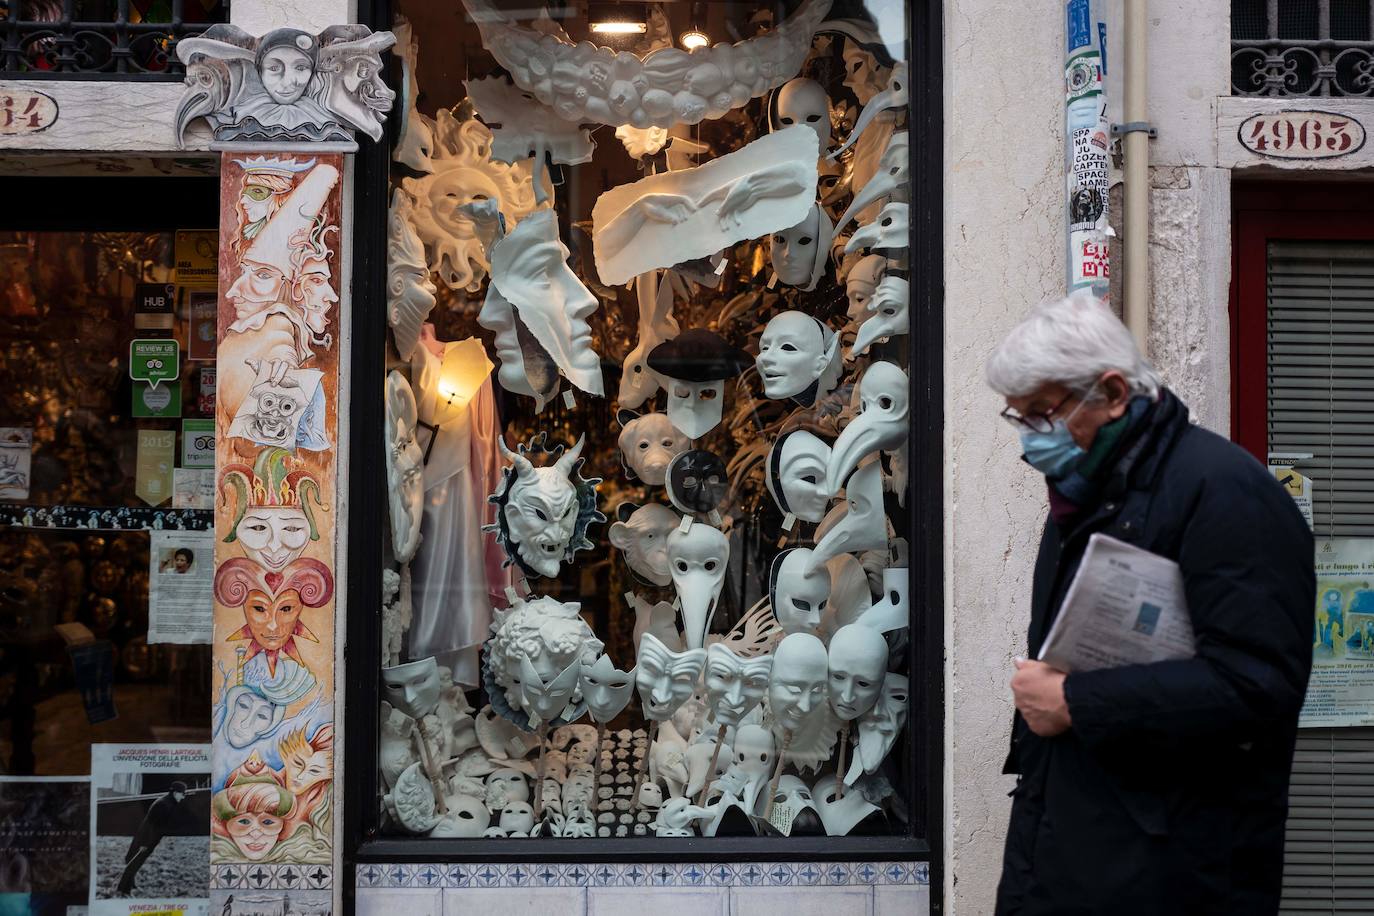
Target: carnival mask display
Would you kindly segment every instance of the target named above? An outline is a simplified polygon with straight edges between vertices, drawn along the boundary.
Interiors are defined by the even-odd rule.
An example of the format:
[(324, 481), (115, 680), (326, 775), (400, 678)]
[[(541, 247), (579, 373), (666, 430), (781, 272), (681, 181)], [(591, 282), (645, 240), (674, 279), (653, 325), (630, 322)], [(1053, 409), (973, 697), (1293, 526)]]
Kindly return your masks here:
[(214, 598), (223, 606), (241, 608), (246, 624), (227, 638), (231, 641), (247, 642), (244, 662), (249, 663), (260, 654), (264, 656), (269, 678), (274, 679), (286, 663), (281, 660), (283, 656), (298, 665), (305, 666), (295, 639), (318, 642), (317, 638), (301, 618), (304, 610), (322, 607), (332, 599), (334, 586), (333, 576), (328, 566), (312, 558), (303, 557), (289, 563), (280, 573), (268, 571), (246, 558), (233, 558), (223, 561), (216, 571), (213, 586)]
[(830, 100), (824, 88), (815, 80), (799, 77), (788, 81), (777, 91), (775, 122), (778, 130), (797, 125), (804, 125), (816, 132), (821, 155), (825, 155), (831, 144)]
[(812, 791), (813, 803), (828, 836), (846, 836), (866, 818), (879, 811), (878, 807), (869, 802), (861, 791), (845, 792), (842, 796), (839, 791), (839, 781), (836, 775), (828, 774), (817, 781)]
[(910, 623), (909, 590), (909, 568), (901, 568), (887, 568), (883, 570), (883, 598), (860, 615), (859, 622), (863, 625), (881, 633), (909, 627)]
[(770, 570), (769, 595), (774, 616), (785, 633), (817, 633), (825, 613), (831, 594), (831, 575), (823, 565), (811, 567), (814, 552), (809, 548), (792, 548), (779, 553), (773, 560)]
[(650, 485), (660, 486), (665, 483), (669, 463), (677, 456), (690, 448), (692, 440), (676, 430), (667, 415), (660, 413), (638, 414), (631, 410), (622, 409), (616, 418), (623, 425), (618, 441), (623, 463), (631, 480), (638, 478)]
[(879, 254), (863, 255), (850, 269), (846, 277), (847, 317), (854, 322), (861, 322), (870, 314), (869, 303), (876, 291), (878, 283), (883, 277), (888, 265), (887, 259)]
[(611, 721), (629, 704), (635, 684), (635, 672), (616, 669), (609, 656), (602, 654), (593, 664), (581, 663), (579, 687), (592, 721), (603, 724)]
[(669, 465), (666, 476), (666, 488), (671, 503), (683, 513), (708, 515), (722, 509), (729, 492), (729, 480), (726, 466), (722, 460), (712, 452), (692, 448), (675, 457)]
[(818, 522), (823, 519), (832, 497), (826, 486), (826, 471), (831, 455), (831, 447), (807, 430), (794, 430), (780, 436), (769, 451), (765, 480), (768, 491), (781, 511), (809, 522)]
[(620, 505), (617, 513), (619, 520), (611, 525), (608, 539), (620, 552), (633, 573), (654, 585), (665, 586), (671, 583), (667, 547), (668, 535), (681, 524), (681, 517), (666, 506), (654, 503), (638, 506), (629, 503)]
[(905, 109), (909, 103), (909, 85), (907, 77), (907, 64), (903, 61), (899, 61), (894, 64), (885, 89), (873, 96), (865, 103), (853, 130), (843, 145), (833, 152), (830, 158), (834, 159), (857, 142), (863, 133), (879, 114), (890, 109)]
[(865, 249), (871, 252), (896, 256), (905, 252), (909, 245), (909, 207), (907, 203), (894, 201), (885, 204), (875, 219), (857, 230), (849, 239), (845, 246), (845, 252), (850, 253)]
[(489, 640), (486, 652), (492, 680), (503, 689), (512, 706), (526, 712), (538, 712), (533, 701), (541, 692), (549, 694), (565, 689), (570, 693), (577, 686), (581, 664), (593, 664), (605, 647), (581, 617), (579, 603), (562, 603), (551, 597), (542, 596), (516, 601), (509, 610), (497, 612), (493, 638)]
[(868, 307), (871, 314), (859, 328), (850, 357), (863, 355), (873, 343), (895, 336), (908, 334), (909, 328), (909, 285), (907, 280), (893, 276), (882, 279)]
[(826, 487), (831, 494), (838, 492), (851, 472), (866, 457), (878, 451), (895, 451), (906, 442), (908, 429), (909, 381), (905, 372), (893, 363), (878, 360), (869, 366), (859, 384), (859, 413), (845, 428), (832, 446), (826, 473)]
[(869, 205), (877, 201), (896, 196), (900, 197), (905, 194), (908, 182), (908, 170), (910, 155), (908, 135), (907, 131), (899, 131), (892, 135), (879, 161), (877, 171), (857, 193), (844, 213), (834, 226), (833, 235), (838, 235), (841, 229)]
[(433, 713), (438, 705), (441, 689), (439, 669), (435, 658), (430, 657), (398, 665), (382, 668), (382, 697), (394, 708), (417, 720)]
[(593, 349), (587, 320), (599, 305), (598, 300), (582, 283), (566, 262), (569, 252), (558, 236), (557, 215), (551, 210), (540, 210), (525, 218), (508, 234), (494, 245), (491, 255), (492, 281), (503, 297), (513, 305), (521, 320), (567, 378), (580, 389), (598, 397), (604, 394), (600, 358)]
[(907, 675), (889, 671), (885, 676), (881, 693), (875, 706), (858, 720), (858, 737), (851, 766), (845, 776), (845, 782), (852, 786), (863, 773), (874, 773), (891, 750), (905, 722), (909, 700), (909, 680)]
[(477, 319), (478, 325), (495, 333), (494, 343), (498, 367), (497, 380), (505, 390), (533, 398), (536, 402), (536, 412), (540, 412), (557, 391), (559, 380), (557, 366), (517, 317), (513, 307), (494, 285), (490, 284)]
[(636, 688), (642, 704), (645, 718), (655, 722), (667, 722), (676, 710), (690, 699), (705, 664), (706, 650), (701, 648), (688, 649), (682, 652), (673, 652), (650, 633), (641, 636), (636, 671)]
[(680, 329), (672, 313), (673, 299), (672, 284), (659, 278), (655, 270), (635, 277), (635, 287), (639, 310), (637, 343), (624, 359), (617, 399), (621, 409), (637, 409), (660, 388), (660, 383), (656, 374), (648, 367), (647, 356), (657, 345), (678, 335)]
[(799, 311), (785, 311), (771, 318), (761, 334), (756, 362), (765, 395), (772, 399), (794, 398), (805, 405), (811, 404), (818, 396), (828, 393), (838, 380), (838, 338), (831, 329), (818, 319)]
[(818, 569), (830, 559), (842, 553), (859, 553), (866, 550), (887, 550), (887, 519), (884, 511), (881, 463), (875, 459), (864, 465), (851, 475), (845, 488), (844, 503), (837, 507), (839, 511), (827, 517), (815, 532), (818, 540), (807, 565), (808, 570)]
[(715, 643), (707, 648), (705, 679), (708, 707), (713, 721), (719, 725), (737, 727), (747, 715), (761, 703), (767, 693), (773, 659), (771, 654), (749, 658), (738, 655), (723, 643)]
[(388, 220), (387, 261), (387, 315), (399, 355), (404, 360), (408, 360), (419, 340), (421, 326), (428, 317), (436, 302), (436, 289), (431, 280), (422, 242), (411, 223), (411, 208), (409, 197), (398, 188), (393, 193)]
[(769, 707), (775, 725), (785, 731), (794, 731), (801, 728), (814, 711), (825, 704), (827, 695), (828, 661), (826, 648), (819, 638), (807, 633), (794, 633), (786, 636), (779, 642), (775, 650), (770, 684), (768, 693)]
[(448, 812), (429, 834), (430, 838), (480, 838), (491, 824), (491, 815), (483, 801), (475, 796), (458, 794), (447, 799)]
[(799, 223), (771, 235), (769, 241), (771, 263), (778, 281), (808, 291), (814, 289), (824, 273), (829, 254), (828, 244), (832, 231), (830, 219), (821, 205), (817, 202)]
[(520, 656), (518, 660), (519, 672), (506, 692), (508, 703), (529, 715), (530, 726), (536, 728), (542, 723), (553, 721), (566, 709), (578, 685), (581, 667), (581, 660), (574, 660), (564, 671), (547, 681), (539, 673), (529, 656)]
[(310, 542), (320, 539), (315, 514), (322, 510), (318, 479), (293, 459), (288, 449), (266, 448), (258, 452), (252, 467), (241, 463), (228, 463), (221, 472), (219, 486), (226, 499), (232, 494), (234, 503), (231, 533), (224, 539), (226, 543), (239, 543), (249, 557), (271, 572), (280, 572), (287, 564), (299, 558)]
[(393, 553), (398, 561), (407, 562), (413, 557), (419, 544), (423, 511), (423, 454), (416, 437), (418, 414), (414, 394), (404, 376), (394, 369), (386, 377), (386, 415), (387, 480), (392, 534)]
[(726, 380), (736, 377), (753, 362), (748, 353), (729, 344), (716, 333), (702, 329), (690, 329), (650, 350), (647, 360), (649, 367), (661, 377), (668, 395), (667, 415), (673, 426), (691, 439), (701, 438), (719, 423), (722, 416)]
[(723, 533), (708, 525), (696, 523), (684, 530), (679, 527), (668, 534), (667, 552), (671, 577), (679, 598), (686, 644), (689, 650), (702, 648), (723, 584), (729, 556), (729, 541)]
[(498, 506), (498, 523), (485, 529), (495, 531), (509, 558), (527, 572), (543, 576), (554, 576), (563, 562), (571, 559), (575, 551), (594, 546), (585, 536), (590, 523), (606, 521), (596, 507), (596, 487), (600, 478), (583, 479), (580, 472), (585, 437), (581, 437), (571, 450), (564, 451), (560, 445), (551, 454), (555, 461), (549, 465), (536, 467), (527, 455), (542, 448), (542, 439), (531, 445), (521, 445), (518, 452), (511, 452), (502, 439), (498, 439), (499, 448), (512, 465), (504, 471), (503, 483), (489, 500)]
[(849, 722), (868, 712), (876, 703), (883, 687), (889, 652), (888, 645), (881, 633), (860, 623), (843, 626), (832, 635), (828, 648), (829, 656), (829, 696), (831, 708), (842, 721)]

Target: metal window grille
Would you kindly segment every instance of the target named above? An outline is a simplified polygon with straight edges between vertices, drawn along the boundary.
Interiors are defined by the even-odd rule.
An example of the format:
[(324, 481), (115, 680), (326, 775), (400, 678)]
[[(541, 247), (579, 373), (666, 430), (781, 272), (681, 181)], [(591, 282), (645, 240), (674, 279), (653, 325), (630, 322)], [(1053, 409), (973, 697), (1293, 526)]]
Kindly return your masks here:
[(1374, 42), (1370, 24), (1374, 23), (1374, 0), (1232, 0), (1232, 92), (1238, 95), (1263, 96), (1374, 97)]
[(227, 21), (228, 0), (0, 0), (0, 79), (96, 79), (178, 81), (184, 77), (184, 69), (173, 51), (177, 39), (204, 31), (211, 23)]

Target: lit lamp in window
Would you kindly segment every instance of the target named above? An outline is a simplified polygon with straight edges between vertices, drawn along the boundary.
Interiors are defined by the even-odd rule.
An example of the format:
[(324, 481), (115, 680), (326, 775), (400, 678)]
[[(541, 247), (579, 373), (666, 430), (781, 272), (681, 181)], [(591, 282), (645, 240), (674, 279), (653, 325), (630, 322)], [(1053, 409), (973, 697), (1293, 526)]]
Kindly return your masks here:
[(684, 49), (691, 51), (701, 47), (705, 47), (710, 44), (710, 37), (703, 31), (699, 29), (693, 28), (681, 34), (679, 38), (679, 42)]
[(494, 367), (479, 338), (468, 339), (447, 344), (441, 365), (434, 417), (436, 426), (451, 421), (464, 411)]

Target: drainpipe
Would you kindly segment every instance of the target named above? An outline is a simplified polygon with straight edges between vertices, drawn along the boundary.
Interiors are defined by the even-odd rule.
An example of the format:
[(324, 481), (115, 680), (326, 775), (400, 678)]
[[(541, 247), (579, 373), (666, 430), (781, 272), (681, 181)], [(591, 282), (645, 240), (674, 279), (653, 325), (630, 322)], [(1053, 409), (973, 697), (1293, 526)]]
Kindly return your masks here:
[(1147, 0), (1124, 0), (1124, 42), (1123, 123), (1116, 131), (1123, 135), (1124, 173), (1123, 239), (1123, 267), (1124, 318), (1142, 351), (1148, 355), (1149, 301), (1149, 142), (1155, 131), (1148, 126), (1146, 79), (1147, 19)]

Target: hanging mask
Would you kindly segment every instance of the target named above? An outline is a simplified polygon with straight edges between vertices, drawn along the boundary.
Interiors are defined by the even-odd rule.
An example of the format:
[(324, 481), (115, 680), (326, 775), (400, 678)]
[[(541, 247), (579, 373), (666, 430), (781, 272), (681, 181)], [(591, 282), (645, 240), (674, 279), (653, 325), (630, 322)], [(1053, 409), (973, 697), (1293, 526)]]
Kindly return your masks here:
[(770, 450), (765, 481), (770, 494), (781, 511), (809, 522), (820, 522), (825, 515), (832, 497), (826, 488), (826, 469), (831, 453), (831, 447), (807, 430), (793, 430), (780, 436)]
[(734, 765), (745, 775), (755, 779), (771, 777), (774, 767), (776, 749), (774, 737), (768, 729), (756, 724), (747, 724), (738, 727), (734, 749)]
[(875, 201), (897, 196), (903, 200), (908, 183), (909, 144), (907, 131), (900, 131), (893, 134), (881, 158), (876, 172), (854, 197), (846, 211), (835, 225), (833, 235), (837, 236), (842, 228), (854, 217)]
[(821, 820), (813, 802), (810, 788), (797, 776), (785, 773), (779, 779), (773, 798), (772, 810), (768, 819), (784, 836), (801, 835), (812, 835), (821, 832)]
[(541, 411), (557, 391), (559, 380), (556, 365), (517, 317), (513, 307), (501, 294), (494, 284), (489, 284), (483, 305), (477, 317), (477, 324), (495, 334), (496, 359), (498, 364), (497, 379), (504, 390), (534, 398), (536, 402), (536, 412)]
[(557, 215), (551, 210), (540, 210), (520, 221), (512, 231), (493, 246), (491, 257), (491, 278), (498, 291), (513, 305), (521, 320), (570, 381), (583, 391), (596, 396), (604, 395), (600, 358), (594, 351), (587, 319), (598, 308), (598, 300), (582, 283), (566, 262), (569, 252), (558, 237)]
[(799, 311), (785, 311), (770, 319), (761, 335), (756, 363), (765, 394), (770, 399), (794, 398), (807, 407), (819, 396), (829, 393), (838, 381), (840, 366), (838, 355), (838, 338), (831, 329), (818, 319)]
[[(688, 779), (685, 791), (687, 797), (695, 799), (705, 784), (712, 782), (726, 771), (729, 765), (733, 752), (729, 744), (719, 745), (719, 753), (717, 753), (718, 746), (715, 740), (716, 734), (712, 732), (709, 739), (689, 746), (686, 755)], [(715, 769), (711, 770), (712, 757), (715, 757)]]
[(906, 720), (909, 697), (909, 681), (908, 676), (889, 671), (885, 676), (881, 693), (875, 707), (858, 719), (858, 736), (852, 763), (845, 777), (845, 782), (852, 786), (863, 773), (874, 773), (891, 750)]
[(575, 661), (548, 683), (542, 679), (528, 656), (520, 656), (518, 679), (507, 690), (508, 702), (525, 712), (529, 716), (531, 728), (537, 728), (541, 722), (549, 722), (559, 718), (566, 708), (579, 682), (580, 664)]
[(555, 460), (551, 465), (535, 467), (527, 454), (545, 451), (542, 436), (512, 452), (499, 437), (498, 446), (512, 465), (503, 471), (503, 482), (488, 501), (498, 506), (497, 523), (483, 528), (495, 532), (509, 559), (528, 573), (543, 576), (556, 576), (561, 563), (572, 558), (576, 550), (593, 547), (585, 535), (590, 523), (606, 521), (596, 507), (596, 487), (600, 478), (584, 479), (580, 474), (584, 436), (567, 452), (560, 445), (550, 454)]
[(708, 514), (723, 507), (729, 491), (727, 469), (723, 461), (711, 452), (693, 448), (678, 455), (669, 465), (666, 480), (668, 496), (673, 505), (684, 513)]
[(490, 825), (491, 815), (483, 801), (471, 795), (461, 794), (447, 797), (448, 812), (429, 834), (430, 838), (473, 838), (480, 837)]
[(382, 697), (396, 709), (417, 720), (434, 712), (440, 697), (441, 687), (437, 662), (433, 656), (419, 660), (382, 668)]
[(737, 654), (721, 642), (708, 646), (705, 672), (708, 707), (713, 721), (719, 725), (735, 727), (740, 725), (743, 719), (761, 703), (767, 692), (773, 659), (771, 655), (746, 658)]
[(659, 586), (665, 586), (671, 583), (667, 550), (667, 536), (681, 524), (681, 517), (665, 506), (654, 503), (638, 506), (626, 502), (618, 508), (619, 520), (610, 527), (609, 538), (613, 546), (620, 550), (625, 561), (633, 573), (650, 583)]
[(880, 808), (870, 803), (861, 791), (850, 791), (841, 796), (838, 791), (838, 779), (833, 773), (817, 781), (812, 792), (814, 806), (824, 826), (826, 834), (830, 836), (845, 836), (867, 818), (879, 812)]
[(608, 655), (603, 654), (592, 664), (581, 664), (579, 687), (593, 722), (604, 724), (615, 718), (630, 701), (635, 682), (634, 671), (626, 672), (615, 668)]
[(435, 305), (437, 289), (430, 278), (423, 245), (411, 222), (411, 205), (408, 196), (398, 187), (393, 193), (388, 219), (387, 263), (387, 315), (397, 350), (402, 359), (409, 359), (419, 340), (421, 326)]
[[(639, 310), (637, 343), (623, 361), (617, 400), (621, 408), (637, 409), (660, 388), (660, 383), (656, 374), (648, 367), (647, 356), (657, 345), (678, 335), (680, 329), (672, 313), (673, 299), (672, 284), (658, 277), (658, 271), (650, 271), (634, 278)], [(711, 274), (718, 281), (720, 276)]]
[(850, 253), (866, 249), (873, 253), (896, 255), (906, 251), (909, 245), (909, 207), (907, 203), (894, 201), (886, 204), (873, 221), (859, 228), (849, 239), (845, 246), (845, 252)]
[(673, 426), (692, 439), (701, 438), (719, 423), (722, 416), (726, 380), (736, 377), (753, 362), (749, 354), (729, 344), (715, 333), (702, 329), (691, 329), (655, 347), (649, 354), (647, 360), (649, 367), (661, 377), (668, 395), (667, 415)]
[(876, 291), (877, 285), (883, 277), (888, 265), (887, 258), (874, 254), (864, 256), (854, 263), (846, 277), (847, 316), (853, 322), (862, 322), (869, 314), (869, 303)]
[(386, 418), (387, 478), (394, 555), (402, 564), (413, 557), (419, 545), (424, 505), (423, 469), (424, 453), (416, 439), (418, 413), (413, 391), (403, 375), (393, 369), (386, 378)]
[(866, 105), (886, 86), (887, 80), (886, 68), (880, 67), (875, 56), (865, 45), (872, 45), (879, 36), (875, 32), (861, 36), (846, 34), (842, 52), (845, 69), (843, 85), (852, 91), (861, 105)]
[(880, 633), (888, 632), (908, 627), (910, 623), (909, 592), (909, 568), (888, 568), (883, 570), (884, 593), (882, 599), (861, 615), (858, 622)]
[(656, 723), (669, 720), (674, 712), (691, 697), (705, 663), (706, 650), (699, 648), (674, 653), (650, 633), (641, 636), (636, 670), (636, 689), (640, 697), (645, 718)]
[(814, 552), (808, 548), (793, 548), (781, 552), (774, 558), (770, 570), (769, 594), (774, 617), (785, 633), (817, 633), (831, 594), (831, 575), (824, 565), (819, 565), (812, 571), (807, 571)]
[(870, 315), (860, 327), (850, 354), (850, 358), (863, 355), (873, 343), (895, 336), (904, 335), (909, 332), (909, 285), (907, 280), (892, 276), (884, 278), (878, 285), (876, 292), (869, 305)]
[(843, 553), (827, 560), (825, 566), (829, 573), (831, 581), (831, 596), (827, 606), (827, 613), (822, 621), (821, 632), (823, 636), (834, 633), (838, 628), (857, 621), (861, 615), (871, 607), (873, 602), (868, 576), (859, 558), (850, 553)]
[(836, 159), (847, 149), (858, 141), (863, 132), (881, 112), (891, 109), (905, 109), (909, 103), (909, 88), (907, 76), (907, 64), (903, 61), (898, 61), (893, 66), (886, 89), (876, 94), (864, 105), (854, 128), (844, 143), (830, 155), (830, 159)]
[(623, 428), (617, 440), (624, 466), (630, 479), (638, 478), (653, 486), (664, 485), (669, 464), (675, 457), (690, 448), (692, 440), (676, 430), (666, 415), (661, 413), (638, 414), (630, 410), (619, 410), (617, 417)]
[(774, 131), (800, 124), (808, 127), (817, 133), (820, 153), (824, 157), (832, 142), (831, 131), (830, 100), (824, 88), (815, 80), (799, 77), (786, 82), (777, 92)]
[(894, 364), (879, 360), (869, 366), (859, 384), (860, 412), (844, 429), (833, 445), (827, 466), (826, 487), (831, 494), (838, 492), (851, 472), (865, 457), (880, 450), (895, 451), (906, 442), (908, 430), (909, 381), (905, 372)]
[(776, 647), (768, 694), (769, 708), (775, 725), (786, 731), (796, 731), (818, 710), (824, 707), (827, 701), (828, 658), (825, 646), (818, 637), (805, 633), (795, 633), (784, 637)]
[(887, 549), (887, 521), (883, 506), (881, 464), (875, 460), (864, 465), (849, 478), (845, 491), (845, 502), (839, 507), (841, 511), (823, 521), (816, 531), (818, 540), (807, 565), (808, 570), (817, 570), (829, 559), (842, 553), (859, 553), (866, 550)]
[(679, 598), (685, 641), (689, 650), (702, 648), (723, 585), (729, 554), (729, 541), (723, 533), (708, 525), (697, 523), (684, 530), (680, 527), (669, 533), (667, 550), (671, 577)]
[(881, 633), (860, 623), (843, 626), (832, 636), (828, 647), (829, 657), (829, 696), (831, 708), (842, 721), (849, 722), (868, 712), (876, 703), (882, 689), (887, 668), (889, 650), (887, 642)]
[(777, 281), (806, 290), (813, 290), (824, 273), (829, 254), (828, 244), (832, 230), (830, 219), (818, 202), (800, 223), (770, 236), (770, 259)]

